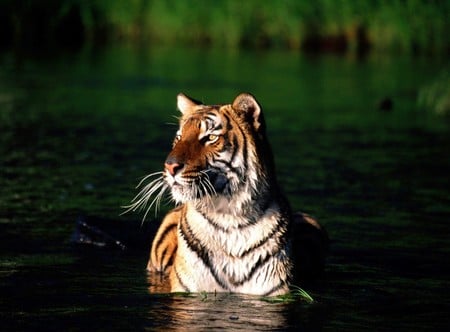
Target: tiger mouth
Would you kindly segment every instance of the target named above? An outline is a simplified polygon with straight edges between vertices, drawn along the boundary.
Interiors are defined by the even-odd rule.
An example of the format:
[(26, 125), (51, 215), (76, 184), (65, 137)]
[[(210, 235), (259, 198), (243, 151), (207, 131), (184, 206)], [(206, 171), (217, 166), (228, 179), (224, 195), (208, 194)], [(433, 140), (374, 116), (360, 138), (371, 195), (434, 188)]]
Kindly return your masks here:
[(185, 201), (193, 199), (200, 199), (206, 196), (227, 195), (230, 191), (230, 180), (222, 173), (213, 169), (209, 169), (199, 173), (197, 177), (192, 178), (188, 181), (173, 181), (170, 185), (173, 196), (178, 197), (183, 197), (180, 201)]

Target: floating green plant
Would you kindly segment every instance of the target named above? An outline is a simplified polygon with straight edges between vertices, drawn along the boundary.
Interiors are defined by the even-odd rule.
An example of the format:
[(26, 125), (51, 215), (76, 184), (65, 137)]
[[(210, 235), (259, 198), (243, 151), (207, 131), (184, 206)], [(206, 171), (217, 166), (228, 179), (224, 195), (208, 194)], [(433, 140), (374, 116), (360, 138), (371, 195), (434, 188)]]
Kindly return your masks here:
[(270, 303), (285, 303), (294, 302), (300, 300), (304, 300), (309, 303), (313, 303), (314, 299), (304, 290), (301, 287), (293, 285), (291, 286), (291, 290), (289, 293), (282, 295), (277, 296), (269, 297), (266, 296), (262, 298), (262, 300)]

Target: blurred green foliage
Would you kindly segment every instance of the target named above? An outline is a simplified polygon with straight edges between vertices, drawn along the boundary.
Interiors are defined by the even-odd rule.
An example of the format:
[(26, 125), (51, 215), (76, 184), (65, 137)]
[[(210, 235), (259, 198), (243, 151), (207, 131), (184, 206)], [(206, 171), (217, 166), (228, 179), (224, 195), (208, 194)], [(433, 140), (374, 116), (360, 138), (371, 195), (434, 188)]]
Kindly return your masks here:
[(340, 0), (311, 0), (307, 1), (287, 0), (280, 1), (236, 0), (168, 0), (164, 1), (150, 0), (22, 0), (0, 0), (0, 39), (3, 43), (16, 45), (22, 43), (61, 42), (71, 43), (112, 39), (138, 40), (146, 42), (196, 44), (236, 48), (241, 47), (277, 47), (299, 49), (312, 49), (340, 51), (355, 50), (366, 50), (371, 47), (378, 50), (398, 50), (410, 52), (440, 53), (449, 51), (450, 11), (450, 0), (368, 0), (362, 1)]
[(418, 103), (419, 107), (433, 111), (438, 114), (443, 115), (450, 116), (450, 68), (445, 68), (440, 75), (439, 75), (430, 83), (424, 86), (419, 90), (418, 99)]

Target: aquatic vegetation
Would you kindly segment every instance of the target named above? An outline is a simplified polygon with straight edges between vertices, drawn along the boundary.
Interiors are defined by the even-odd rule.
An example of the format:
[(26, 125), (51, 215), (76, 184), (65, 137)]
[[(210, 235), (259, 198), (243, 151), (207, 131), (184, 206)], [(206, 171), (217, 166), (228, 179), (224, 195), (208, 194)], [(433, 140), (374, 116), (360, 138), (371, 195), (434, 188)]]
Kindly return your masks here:
[(262, 300), (271, 303), (282, 303), (295, 302), (299, 300), (303, 300), (309, 303), (313, 303), (314, 301), (312, 297), (304, 290), (298, 286), (293, 285), (289, 288), (291, 288), (290, 292), (284, 295), (282, 295), (271, 297), (263, 297)]

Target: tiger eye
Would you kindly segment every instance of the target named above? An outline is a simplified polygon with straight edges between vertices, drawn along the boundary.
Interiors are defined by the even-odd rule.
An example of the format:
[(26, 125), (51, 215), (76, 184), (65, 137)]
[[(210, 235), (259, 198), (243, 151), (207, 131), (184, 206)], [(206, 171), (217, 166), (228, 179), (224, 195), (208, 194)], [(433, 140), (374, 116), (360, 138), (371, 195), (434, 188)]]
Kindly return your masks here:
[(213, 141), (217, 139), (219, 137), (216, 135), (210, 134), (208, 138), (210, 140), (208, 141)]

